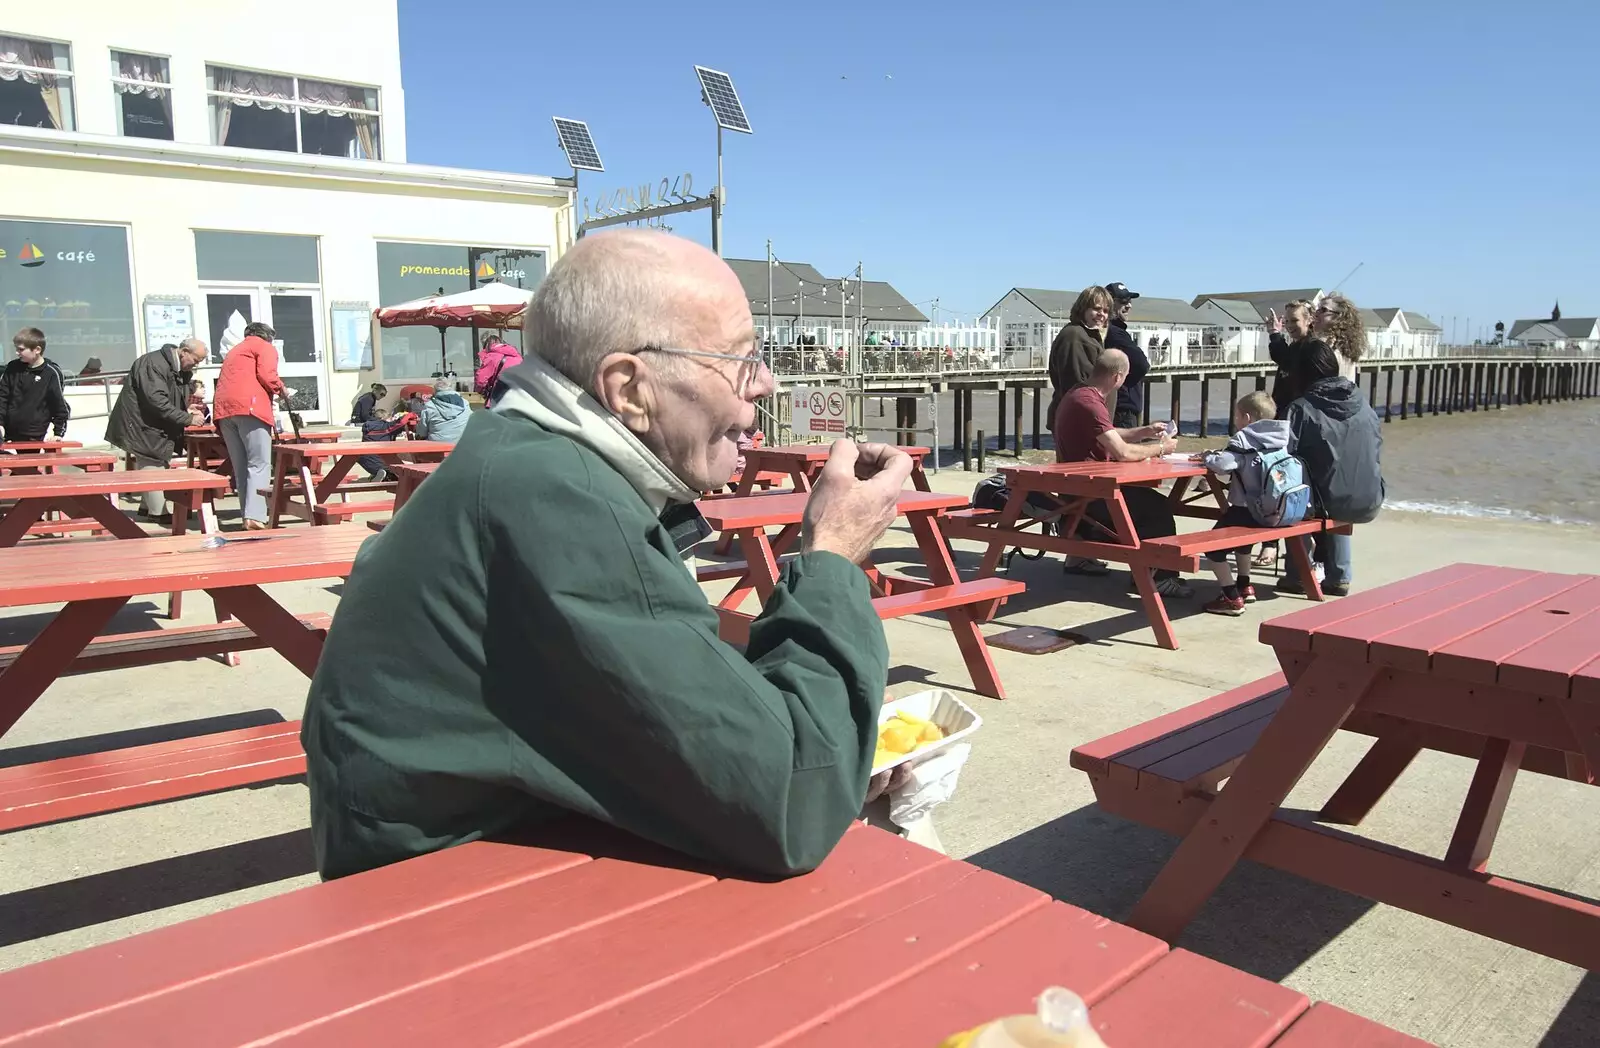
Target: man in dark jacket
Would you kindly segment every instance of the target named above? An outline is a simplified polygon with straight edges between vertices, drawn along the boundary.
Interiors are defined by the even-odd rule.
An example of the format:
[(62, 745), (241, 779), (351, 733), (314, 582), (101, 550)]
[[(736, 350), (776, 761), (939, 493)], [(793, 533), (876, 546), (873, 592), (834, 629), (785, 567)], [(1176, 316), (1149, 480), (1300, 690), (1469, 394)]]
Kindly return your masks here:
[[(1371, 522), (1379, 513), (1387, 491), (1381, 473), (1381, 422), (1364, 394), (1349, 380), (1339, 376), (1339, 361), (1333, 349), (1320, 340), (1309, 340), (1305, 355), (1299, 360), (1289, 378), (1306, 392), (1289, 406), (1290, 452), (1304, 461), (1307, 480), (1313, 491), (1317, 509), (1325, 517), (1351, 524)], [(1324, 592), (1336, 596), (1348, 594), (1352, 570), (1351, 539), (1348, 535), (1318, 534), (1315, 559), (1325, 568)], [(1303, 592), (1303, 583), (1289, 570), (1277, 588), (1286, 592)]]
[(1105, 347), (1120, 349), (1129, 360), (1129, 370), (1124, 383), (1118, 390), (1113, 417), (1114, 425), (1120, 429), (1139, 427), (1144, 405), (1146, 375), (1150, 367), (1148, 357), (1128, 331), (1126, 318), (1139, 294), (1130, 290), (1121, 281), (1105, 285), (1113, 300), (1110, 318), (1104, 341)]
[(13, 336), (15, 359), (8, 362), (0, 372), (0, 440), (15, 442), (35, 442), (44, 440), (52, 428), (57, 439), (64, 437), (71, 411), (64, 395), (64, 376), (59, 366), (45, 357), (46, 340), (42, 331), (35, 327), (24, 327)]
[[(539, 352), (503, 372), (495, 408), (474, 413), (454, 451), (356, 559), (311, 686), (303, 726), (314, 846), (321, 874), (336, 877), (578, 813), (704, 860), (756, 875), (786, 876), (815, 868), (859, 815), (867, 791), (887, 670), (888, 649), (860, 562), (893, 519), (911, 459), (892, 447), (839, 441), (808, 499), (799, 557), (785, 568), (741, 651), (718, 638), (719, 619), (679, 555), (707, 534), (693, 500), (726, 484), (738, 454), (737, 439), (775, 384), (758, 350), (747, 298), (732, 270), (705, 248), (661, 233), (630, 230), (585, 237), (554, 264), (525, 315), (523, 332)], [(416, 585), (418, 564), (428, 564), (428, 585)]]
[[(171, 458), (184, 449), (184, 431), (192, 420), (187, 406), (192, 369), (207, 360), (208, 346), (198, 338), (187, 338), (176, 346), (168, 345), (140, 356), (132, 365), (107, 421), (106, 441), (132, 454), (138, 469), (167, 469)], [(141, 514), (145, 519), (161, 522), (171, 521), (164, 513), (166, 497), (162, 490), (143, 493)]]

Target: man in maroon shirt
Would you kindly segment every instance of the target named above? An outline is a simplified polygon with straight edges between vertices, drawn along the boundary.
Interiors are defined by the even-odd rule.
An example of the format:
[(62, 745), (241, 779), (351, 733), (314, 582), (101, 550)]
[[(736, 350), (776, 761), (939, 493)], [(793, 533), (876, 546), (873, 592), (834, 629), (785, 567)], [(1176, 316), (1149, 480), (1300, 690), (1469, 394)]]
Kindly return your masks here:
[[(1073, 389), (1062, 398), (1052, 425), (1057, 462), (1087, 461), (1133, 462), (1151, 459), (1176, 450), (1176, 441), (1167, 434), (1165, 421), (1146, 426), (1118, 429), (1113, 425), (1109, 407), (1129, 374), (1129, 359), (1120, 350), (1108, 348), (1103, 351), (1091, 375), (1090, 384)], [(1176, 534), (1175, 520), (1166, 496), (1151, 488), (1129, 487), (1122, 489), (1122, 497), (1140, 539), (1164, 537)], [(1104, 540), (1113, 527), (1105, 502), (1097, 501), (1088, 506), (1078, 534), (1083, 538)], [(1188, 597), (1194, 593), (1173, 570), (1155, 571), (1156, 588), (1163, 596)], [(1072, 574), (1103, 575), (1109, 570), (1099, 560), (1068, 556), (1063, 569)]]

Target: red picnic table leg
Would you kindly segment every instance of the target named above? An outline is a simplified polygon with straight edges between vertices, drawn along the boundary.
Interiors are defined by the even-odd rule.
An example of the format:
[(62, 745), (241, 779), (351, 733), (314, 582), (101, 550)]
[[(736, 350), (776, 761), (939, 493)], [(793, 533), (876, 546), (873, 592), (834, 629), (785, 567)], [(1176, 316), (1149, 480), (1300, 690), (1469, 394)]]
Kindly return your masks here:
[[(1129, 559), (1128, 565), (1143, 607), (1159, 646), (1168, 650), (1177, 650), (1178, 644), (1160, 594), (1155, 587), (1152, 568), (1134, 558)], [(1125, 502), (1120, 488), (1104, 501), (1119, 543), (1135, 551), (1140, 547), (1140, 541)]]
[(0, 548), (8, 548), (14, 546), (24, 538), (32, 526), (43, 518), (45, 514), (51, 507), (53, 500), (47, 499), (20, 499), (7, 510), (0, 510)]
[(913, 486), (917, 491), (928, 492), (932, 490), (924, 468), (924, 456), (914, 456), (911, 477)]
[(1526, 750), (1526, 743), (1491, 738), (1486, 742), (1445, 857), (1446, 865), (1483, 872), (1499, 829), (1515, 778)]
[[(976, 691), (996, 699), (1005, 699), (1005, 694), (973, 608), (969, 606), (955, 606), (944, 610)], [(936, 521), (941, 510), (911, 512), (906, 515), (934, 586), (956, 585), (960, 582), (949, 547)]]
[[(272, 529), (279, 526), (282, 511), (288, 500), (288, 493), (287, 489), (290, 452), (286, 446), (275, 443), (272, 447), (273, 463), (273, 481), (269, 497), (271, 501), (268, 510), (268, 524)], [(242, 508), (244, 497), (243, 485), (250, 483), (247, 476), (243, 478), (235, 478), (235, 486), (239, 491)]]
[(1420, 752), (1423, 747), (1412, 732), (1402, 731), (1396, 734), (1379, 737), (1316, 816), (1319, 821), (1355, 826), (1360, 823)]
[[(737, 496), (745, 496), (753, 493), (756, 480), (762, 470), (762, 449), (752, 448), (745, 451), (745, 465), (734, 493)], [(726, 534), (719, 538), (713, 550), (719, 556), (726, 556), (731, 549), (734, 541), (734, 536)]]
[(1295, 536), (1284, 540), (1296, 572), (1304, 587), (1306, 598), (1319, 602), (1325, 599), (1320, 584), (1316, 579), (1307, 542), (1303, 537)]
[(84, 648), (130, 598), (124, 597), (109, 597), (70, 602), (63, 607), (50, 622), (0, 675), (0, 737), (9, 730), (53, 682), (60, 677)]
[[(210, 490), (184, 489), (170, 492), (173, 509), (171, 532), (172, 536), (184, 536), (188, 530), (188, 515), (195, 511), (200, 517), (200, 530), (203, 535), (215, 534), (218, 530)], [(168, 618), (176, 620), (182, 616), (182, 591), (169, 594)], [(237, 653), (227, 653), (226, 659), (227, 665), (238, 665)]]
[(1248, 752), (1206, 812), (1184, 838), (1135, 907), (1128, 922), (1131, 926), (1173, 943), (1237, 863), (1378, 676), (1382, 668), (1317, 655), (1293, 685), (1288, 699)]
[(323, 645), (321, 637), (304, 626), (297, 617), (287, 611), (256, 585), (220, 588), (209, 591), (218, 607), (239, 620), (309, 678), (314, 675)]
[[(801, 524), (791, 524), (782, 528), (776, 538), (767, 544), (763, 528), (759, 530), (767, 550), (757, 553), (761, 558), (772, 557), (771, 574), (774, 588), (778, 573), (777, 558), (785, 554), (799, 536)], [(754, 563), (747, 555), (747, 570), (717, 604), (718, 608), (731, 611), (737, 609), (757, 587)], [(771, 593), (770, 587), (762, 596), (763, 601)], [(729, 535), (727, 539), (731, 542), (735, 536)]]
[(1592, 783), (1600, 782), (1600, 703), (1574, 696), (1558, 704), (1577, 741), (1582, 753), (1569, 753), (1566, 762), (1569, 780)]
[(62, 499), (60, 503), (73, 515), (79, 517), (91, 517), (101, 524), (109, 533), (119, 539), (143, 539), (150, 536), (137, 523), (120, 510), (113, 500), (113, 495), (88, 495)]

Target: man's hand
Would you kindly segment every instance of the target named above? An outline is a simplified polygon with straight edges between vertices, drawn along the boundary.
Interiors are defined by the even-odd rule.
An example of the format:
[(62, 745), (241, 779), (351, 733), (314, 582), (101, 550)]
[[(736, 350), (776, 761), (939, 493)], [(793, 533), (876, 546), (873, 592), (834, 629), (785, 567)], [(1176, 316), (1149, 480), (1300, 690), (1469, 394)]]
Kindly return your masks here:
[(1133, 431), (1133, 440), (1140, 442), (1162, 438), (1167, 435), (1166, 422), (1156, 422), (1138, 428)]
[(889, 445), (837, 440), (806, 504), (803, 522), (803, 552), (822, 550), (834, 552), (858, 564), (867, 557), (876, 541), (895, 520), (897, 501), (914, 465), (909, 455)]

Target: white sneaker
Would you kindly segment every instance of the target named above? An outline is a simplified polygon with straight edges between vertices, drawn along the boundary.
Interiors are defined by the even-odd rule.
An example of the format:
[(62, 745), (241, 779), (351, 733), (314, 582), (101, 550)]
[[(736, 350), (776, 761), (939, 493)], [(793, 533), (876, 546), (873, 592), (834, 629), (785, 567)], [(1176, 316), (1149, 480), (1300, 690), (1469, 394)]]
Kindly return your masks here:
[(1313, 563), (1313, 574), (1320, 587), (1325, 579), (1325, 568), (1323, 564), (1319, 563)]

